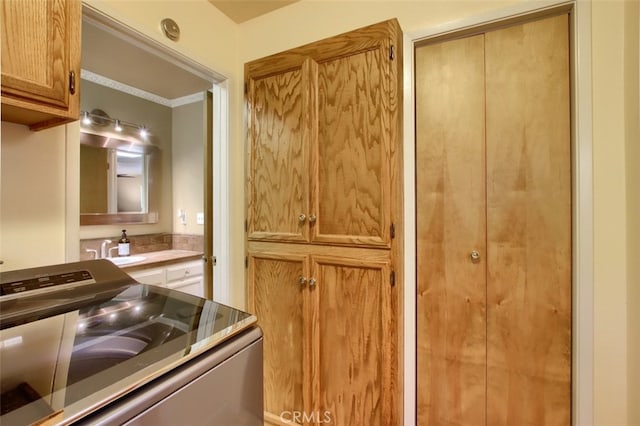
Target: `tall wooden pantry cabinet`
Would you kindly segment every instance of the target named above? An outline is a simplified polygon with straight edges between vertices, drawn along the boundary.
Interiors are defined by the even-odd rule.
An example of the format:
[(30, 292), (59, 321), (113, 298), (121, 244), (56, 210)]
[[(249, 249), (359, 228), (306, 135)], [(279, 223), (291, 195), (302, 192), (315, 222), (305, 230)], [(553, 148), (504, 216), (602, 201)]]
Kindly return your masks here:
[(572, 240), (569, 21), (567, 12), (550, 16), (539, 16), (527, 22), (512, 23), (461, 37), (435, 40), (416, 47), (417, 275), (418, 425), (569, 425), (571, 420), (571, 257)]
[(247, 192), (247, 283), (248, 309), (256, 314), (264, 333), (264, 382), (266, 423), (275, 424), (394, 425), (400, 421), (400, 386), (398, 378), (402, 251), (401, 124), (402, 37), (397, 20), (390, 20), (254, 61), (245, 65), (246, 98), (248, 105)]

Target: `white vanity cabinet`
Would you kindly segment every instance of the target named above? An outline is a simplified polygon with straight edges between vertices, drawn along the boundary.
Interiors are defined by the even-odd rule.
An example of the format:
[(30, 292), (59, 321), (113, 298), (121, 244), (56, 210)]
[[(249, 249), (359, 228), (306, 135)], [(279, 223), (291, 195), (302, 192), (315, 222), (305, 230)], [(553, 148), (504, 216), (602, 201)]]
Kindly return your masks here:
[(151, 268), (135, 271), (129, 272), (125, 270), (129, 275), (137, 281), (143, 284), (148, 284), (166, 287), (166, 267), (151, 267)]
[(197, 260), (170, 265), (166, 268), (166, 284), (168, 288), (178, 290), (201, 297), (204, 297), (203, 262), (202, 260)]
[(129, 275), (137, 281), (144, 284), (151, 284), (181, 291), (198, 296), (204, 297), (204, 288), (203, 261), (199, 259), (171, 264), (158, 267), (151, 267), (147, 269), (138, 270), (130, 272), (125, 270)]

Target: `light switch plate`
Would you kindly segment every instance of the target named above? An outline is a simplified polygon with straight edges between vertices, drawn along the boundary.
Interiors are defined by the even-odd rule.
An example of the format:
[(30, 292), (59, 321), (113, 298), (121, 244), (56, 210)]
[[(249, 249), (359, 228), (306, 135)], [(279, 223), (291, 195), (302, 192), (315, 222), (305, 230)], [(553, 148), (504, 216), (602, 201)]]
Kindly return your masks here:
[(204, 223), (204, 213), (197, 213), (196, 216), (196, 223), (200, 225), (203, 225)]

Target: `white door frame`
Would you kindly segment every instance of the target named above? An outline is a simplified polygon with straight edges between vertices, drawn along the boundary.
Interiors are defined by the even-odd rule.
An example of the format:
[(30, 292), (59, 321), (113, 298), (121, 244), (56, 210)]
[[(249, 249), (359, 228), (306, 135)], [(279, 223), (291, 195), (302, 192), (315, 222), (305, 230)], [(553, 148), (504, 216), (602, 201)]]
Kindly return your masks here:
[(592, 135), (591, 50), (591, 3), (587, 1), (548, 1), (521, 4), (486, 14), (404, 34), (404, 154), (405, 240), (404, 349), (404, 425), (415, 425), (417, 412), (416, 405), (417, 382), (416, 369), (416, 269), (415, 160), (415, 127), (414, 50), (417, 43), (429, 38), (462, 31), (468, 29), (564, 6), (571, 6), (571, 53), (572, 66), (571, 71), (573, 212), (572, 216), (573, 228), (572, 328), (572, 425), (593, 426), (593, 329), (593, 208)]

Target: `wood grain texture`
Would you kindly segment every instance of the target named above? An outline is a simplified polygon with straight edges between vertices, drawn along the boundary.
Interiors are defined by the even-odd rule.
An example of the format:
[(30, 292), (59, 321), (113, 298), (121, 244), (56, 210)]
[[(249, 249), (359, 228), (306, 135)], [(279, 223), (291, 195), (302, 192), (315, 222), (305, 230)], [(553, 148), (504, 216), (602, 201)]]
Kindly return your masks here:
[[(297, 213), (317, 217), (316, 222), (307, 222), (311, 232), (310, 239), (292, 232), (290, 226), (282, 231), (271, 232), (264, 230), (275, 225), (265, 223), (257, 226), (255, 231), (250, 230), (250, 239), (311, 241), (315, 243), (360, 246), (391, 247), (390, 224), (401, 217), (401, 203), (394, 207), (392, 201), (401, 197), (401, 142), (401, 111), (402, 97), (400, 88), (402, 48), (401, 33), (396, 20), (390, 20), (244, 64), (247, 85), (251, 140), (248, 149), (254, 150), (252, 144), (265, 136), (265, 125), (258, 122), (255, 114), (260, 112), (257, 82), (270, 80), (308, 67), (302, 78), (308, 77), (308, 84), (297, 91), (303, 100), (303, 115), (282, 109), (282, 115), (273, 116), (288, 123), (286, 128), (295, 133), (297, 128), (309, 131), (309, 137), (303, 139), (308, 144), (308, 167), (305, 172), (310, 179), (307, 210)], [(256, 181), (257, 176), (249, 176), (249, 190), (264, 184), (263, 193), (278, 186), (269, 183), (277, 180)], [(250, 214), (257, 214), (254, 207), (262, 195), (258, 194), (248, 201)], [(285, 162), (280, 168), (297, 178), (297, 171)], [(252, 155), (248, 167), (251, 171), (256, 164)], [(394, 58), (389, 58), (392, 44), (396, 52)], [(269, 131), (268, 137), (275, 138), (278, 131)], [(270, 120), (268, 125), (278, 126), (283, 124)], [(281, 205), (279, 199), (268, 203)]]
[(274, 425), (284, 412), (309, 412), (310, 396), (310, 369), (309, 340), (306, 287), (299, 282), (301, 277), (308, 278), (308, 269), (307, 258), (303, 256), (264, 253), (250, 255), (250, 276), (259, 278), (250, 280), (250, 289), (248, 297), (250, 311), (257, 316), (259, 325), (263, 331), (264, 371), (264, 409)]
[[(19, 1), (4, 1), (0, 4), (2, 68), (2, 119), (28, 125), (33, 129), (43, 128), (77, 119), (79, 114), (80, 70), (80, 44), (81, 4), (79, 0), (23, 0)], [(76, 75), (76, 94), (69, 93), (69, 71), (74, 71)]]
[(257, 79), (251, 80), (249, 97), (251, 106), (251, 163), (249, 171), (251, 181), (249, 207), (249, 238), (278, 240), (282, 239), (304, 241), (308, 240), (308, 230), (307, 223), (298, 219), (300, 214), (308, 215), (308, 185), (309, 179), (308, 154), (309, 134), (306, 120), (310, 100), (305, 98), (306, 87), (309, 83), (308, 69), (301, 68)]
[(337, 57), (319, 64), (318, 91), (317, 177), (313, 203), (318, 212), (318, 220), (314, 227), (314, 241), (337, 242), (347, 239), (366, 242), (373, 245), (387, 245), (389, 240), (390, 185), (388, 95), (388, 53), (382, 47), (346, 56)]
[[(486, 292), (485, 233), (485, 116), (483, 35), (421, 46), (416, 49), (416, 159), (417, 255), (418, 259), (417, 282), (417, 408), (419, 425), (485, 425), (486, 347), (486, 317), (485, 304)], [(470, 261), (471, 250), (476, 250), (482, 255), (479, 263)]]
[(64, 0), (22, 0), (20, 1), (3, 1), (0, 10), (2, 14), (2, 92), (23, 95), (25, 91), (32, 97), (36, 97), (45, 102), (55, 105), (66, 106), (68, 95), (68, 75), (70, 64), (68, 45), (69, 20), (73, 18), (69, 14), (69, 2)]
[[(307, 216), (316, 215), (316, 222), (307, 222), (309, 233), (306, 240), (293, 234), (261, 232), (253, 232), (249, 224), (247, 247), (252, 254), (302, 255), (315, 265), (313, 275), (317, 279), (325, 268), (336, 277), (349, 276), (348, 286), (343, 289), (342, 280), (334, 286), (333, 294), (345, 293), (344, 307), (359, 305), (360, 314), (355, 310), (328, 317), (320, 317), (320, 307), (325, 305), (317, 286), (307, 290), (312, 304), (310, 316), (306, 320), (313, 329), (313, 346), (306, 355), (314, 358), (311, 367), (309, 425), (326, 419), (324, 415), (330, 408), (331, 424), (365, 424), (402, 425), (401, 352), (400, 338), (403, 322), (398, 316), (402, 299), (402, 121), (402, 35), (397, 20), (390, 20), (264, 58), (245, 64), (249, 123), (249, 135), (254, 134), (254, 96), (255, 82), (302, 70), (302, 78), (308, 78), (308, 86), (303, 81), (302, 98), (309, 100), (310, 109), (303, 108), (303, 124), (309, 131), (307, 152), (309, 187)], [(249, 136), (247, 154), (247, 194), (252, 194), (258, 182), (254, 172), (254, 138)], [(250, 224), (255, 213), (250, 195), (247, 200)], [(262, 279), (261, 274), (250, 273), (247, 280), (258, 284)], [(349, 337), (336, 333), (335, 324), (348, 328)], [(391, 287), (389, 274), (392, 267), (397, 273), (396, 286)], [(361, 317), (361, 313), (371, 311), (382, 315), (375, 318)], [(397, 223), (395, 239), (391, 238), (390, 224)], [(390, 45), (395, 45), (395, 59), (389, 59)], [(276, 424), (282, 420), (270, 415), (267, 421)], [(363, 347), (377, 348), (370, 354), (363, 353)], [(342, 355), (330, 354), (330, 348), (338, 348)], [(347, 399), (353, 405), (345, 406), (340, 402)], [(253, 285), (248, 282), (248, 295)]]
[(317, 398), (314, 402), (314, 411), (321, 413), (329, 413), (332, 425), (396, 425), (395, 407), (391, 405), (392, 379), (397, 363), (391, 337), (394, 332), (394, 310), (391, 304), (391, 286), (389, 282), (389, 263), (368, 262), (366, 258), (357, 260), (332, 257), (313, 257), (313, 276), (317, 278), (317, 286), (310, 291), (315, 294), (313, 308), (313, 364), (317, 373), (314, 377), (314, 388)]
[(490, 32), (486, 36), (488, 260), (487, 325), (488, 425), (570, 425), (571, 412), (571, 155), (568, 15), (564, 14)]

